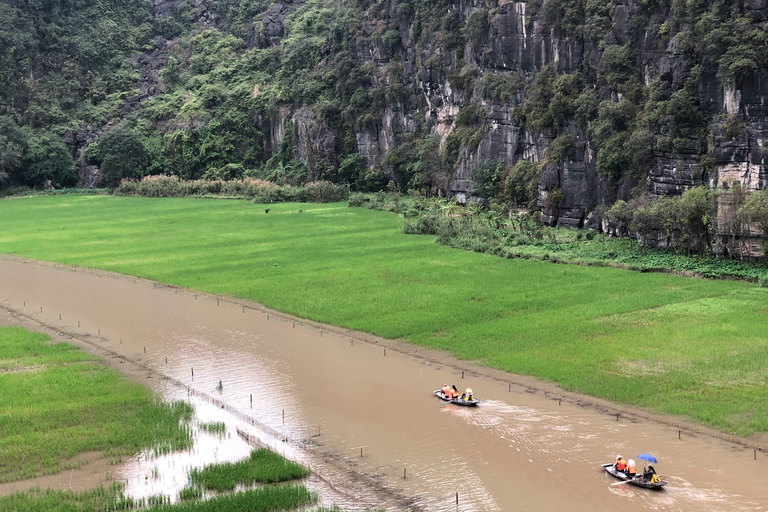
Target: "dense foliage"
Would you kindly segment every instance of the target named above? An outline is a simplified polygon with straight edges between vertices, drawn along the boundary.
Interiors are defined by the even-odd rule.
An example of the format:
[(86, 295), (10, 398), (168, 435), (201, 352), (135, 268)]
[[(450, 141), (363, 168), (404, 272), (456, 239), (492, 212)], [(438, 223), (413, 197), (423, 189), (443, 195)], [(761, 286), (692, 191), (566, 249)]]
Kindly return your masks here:
[[(542, 223), (540, 213), (522, 210), (511, 212), (495, 203), (493, 207), (484, 209), (474, 204), (463, 206), (456, 202), (416, 195), (408, 201), (386, 194), (370, 195), (352, 194), (348, 205), (400, 213), (403, 217), (402, 232), (408, 234), (434, 235), (437, 244), (507, 258), (532, 258), (562, 263), (572, 263), (599, 266), (613, 266), (642, 271), (678, 272), (706, 277), (748, 279), (762, 283), (767, 269), (765, 263), (716, 258), (709, 252), (698, 252), (698, 240), (713, 228), (699, 221), (702, 215), (710, 221), (715, 195), (703, 187), (696, 187), (680, 198), (663, 198), (657, 202), (634, 201), (630, 204), (620, 200), (605, 214), (612, 232), (635, 229), (640, 233), (640, 242), (613, 237), (590, 230), (572, 230), (547, 227)], [(652, 234), (666, 236), (658, 248), (649, 248), (647, 237)], [(660, 222), (666, 231), (661, 233), (648, 229), (649, 218), (656, 227)], [(725, 241), (747, 247), (745, 239), (734, 238)], [(761, 192), (751, 197), (765, 201), (765, 195)]]
[(251, 452), (250, 456), (239, 461), (212, 464), (199, 469), (194, 469), (189, 473), (192, 483), (206, 489), (219, 491), (234, 490), (236, 486), (249, 486), (255, 483), (274, 483), (306, 477), (309, 473), (306, 469), (266, 449), (259, 449)]
[(0, 30), (0, 152), (0, 181), (41, 186), (45, 180), (50, 180), (57, 186), (74, 184), (76, 179), (75, 164), (71, 149), (64, 144), (62, 136), (66, 128), (78, 128), (83, 125), (102, 125), (120, 114), (127, 96), (136, 93), (138, 74), (130, 52), (152, 50), (152, 2), (147, 0), (72, 2), (1, 0), (0, 13), (4, 21)]
[(139, 181), (123, 180), (115, 190), (116, 194), (152, 197), (223, 197), (249, 199), (259, 203), (269, 203), (290, 201), (299, 202), (335, 202), (347, 199), (349, 192), (347, 186), (321, 182), (308, 183), (302, 186), (280, 185), (273, 182), (248, 178), (236, 180), (182, 180), (174, 176), (146, 176)]
[(634, 234), (646, 249), (652, 240), (655, 245), (672, 249), (676, 254), (696, 252), (701, 255), (719, 254), (740, 255), (741, 259), (750, 260), (762, 254), (768, 254), (768, 190), (762, 190), (749, 194), (736, 182), (714, 190), (704, 186), (691, 188), (680, 196), (667, 196), (656, 199), (641, 196), (628, 202), (619, 200), (603, 213), (609, 232), (620, 236)]

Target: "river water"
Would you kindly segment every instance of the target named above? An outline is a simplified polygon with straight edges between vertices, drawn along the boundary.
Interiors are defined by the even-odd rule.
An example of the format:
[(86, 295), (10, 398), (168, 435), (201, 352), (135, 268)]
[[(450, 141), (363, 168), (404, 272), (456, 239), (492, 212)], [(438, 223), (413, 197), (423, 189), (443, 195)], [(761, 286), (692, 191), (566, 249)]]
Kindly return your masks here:
[[(228, 430), (225, 438), (211, 439), (207, 453), (219, 460), (235, 460), (248, 451), (236, 428), (311, 468), (322, 490), (323, 501), (351, 508), (382, 503), (392, 510), (465, 511), (553, 510), (590, 511), (621, 507), (622, 511), (768, 511), (768, 456), (740, 445), (644, 419), (613, 415), (567, 400), (563, 401), (487, 376), (423, 357), (415, 347), (387, 348), (364, 335), (315, 326), (263, 309), (260, 305), (164, 287), (144, 280), (0, 257), (0, 296), (7, 308), (79, 338), (150, 370), (146, 383), (169, 399), (179, 398), (193, 401), (204, 421), (226, 421)], [(111, 470), (128, 482), (129, 493), (147, 495), (184, 486), (184, 469), (201, 461), (192, 453), (126, 464)], [(629, 459), (644, 451), (660, 459), (655, 469), (671, 483), (658, 493), (618, 484), (601, 470), (600, 463), (612, 462), (618, 453)], [(474, 409), (442, 404), (430, 393), (447, 382), (472, 389), (486, 401)], [(159, 468), (147, 479), (147, 467)]]

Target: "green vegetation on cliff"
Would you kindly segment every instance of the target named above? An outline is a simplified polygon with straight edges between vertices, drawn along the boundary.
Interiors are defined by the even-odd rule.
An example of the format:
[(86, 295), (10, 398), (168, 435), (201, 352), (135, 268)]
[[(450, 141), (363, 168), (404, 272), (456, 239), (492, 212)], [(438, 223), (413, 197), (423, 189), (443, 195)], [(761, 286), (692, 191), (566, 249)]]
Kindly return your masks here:
[[(690, 159), (699, 177), (714, 170), (714, 126), (744, 122), (741, 112), (726, 123), (702, 106), (704, 79), (716, 76), (727, 90), (738, 90), (766, 70), (768, 31), (758, 10), (744, 0), (657, 0), (640, 2), (624, 19), (625, 4), (603, 0), (532, 0), (523, 4), (524, 37), (547, 55), (542, 62), (525, 48), (519, 62), (507, 63), (513, 52), (495, 44), (515, 32), (506, 3), (465, 6), (452, 0), (309, 1), (293, 3), (166, 0), (96, 1), (86, 4), (0, 0), (0, 11), (7, 20), (0, 33), (0, 181), (6, 185), (72, 184), (76, 178), (72, 149), (85, 150), (86, 163), (99, 164), (108, 187), (123, 179), (165, 173), (188, 179), (225, 179), (250, 177), (292, 184), (323, 180), (350, 185), (353, 190), (381, 190), (391, 178), (400, 190), (417, 189), (445, 194), (458, 167), (490, 137), (490, 125), (508, 113), (515, 126), (536, 140), (538, 165), (562, 167), (573, 151), (594, 151), (596, 169), (607, 186), (600, 202), (606, 206), (635, 186), (635, 195), (656, 158)], [(484, 150), (477, 156), (505, 169), (495, 177), (533, 192), (541, 174), (518, 178), (510, 169), (524, 154)], [(358, 154), (364, 146), (376, 146), (373, 157)], [(584, 52), (567, 63), (565, 53)], [(436, 123), (444, 124), (442, 135), (435, 135)], [(563, 187), (543, 184), (548, 193)], [(544, 209), (555, 210), (560, 206), (552, 201)], [(391, 139), (382, 146), (381, 130)], [(376, 169), (366, 168), (376, 158)]]
[(0, 15), (4, 21), (0, 30), (0, 187), (4, 183), (40, 186), (46, 179), (58, 186), (75, 184), (77, 175), (71, 147), (67, 146), (62, 137), (66, 129), (89, 125), (100, 126), (120, 116), (127, 96), (138, 93), (137, 82), (139, 75), (130, 53), (136, 51), (152, 51), (152, 2), (148, 0), (98, 0), (91, 2), (1, 0)]
[(768, 389), (763, 378), (768, 359), (765, 319), (768, 290), (749, 283), (693, 279), (677, 276), (615, 269), (556, 265), (535, 260), (505, 259), (434, 245), (432, 238), (399, 235), (396, 215), (340, 205), (275, 204), (267, 215), (261, 207), (240, 201), (207, 201), (71, 195), (0, 201), (0, 216), (7, 220), (2, 249), (9, 254), (115, 271), (208, 292), (251, 299), (292, 314), (447, 351), (460, 358), (558, 383), (564, 388), (660, 412), (681, 415), (725, 431), (746, 434), (768, 430)]

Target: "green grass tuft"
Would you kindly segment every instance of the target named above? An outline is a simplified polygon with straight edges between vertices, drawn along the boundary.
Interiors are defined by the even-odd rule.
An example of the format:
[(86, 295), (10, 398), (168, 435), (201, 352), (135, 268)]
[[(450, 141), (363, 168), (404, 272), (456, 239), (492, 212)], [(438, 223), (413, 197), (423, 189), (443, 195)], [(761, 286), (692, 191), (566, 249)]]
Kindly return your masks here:
[(226, 432), (226, 424), (223, 422), (206, 422), (198, 424), (200, 429), (213, 434), (220, 435), (224, 435)]
[(186, 487), (179, 491), (179, 500), (182, 501), (198, 500), (202, 498), (203, 492), (201, 488), (196, 486), (191, 487)]
[(209, 490), (221, 491), (232, 490), (238, 485), (251, 485), (255, 483), (274, 483), (306, 477), (309, 473), (306, 469), (275, 454), (266, 449), (253, 450), (248, 458), (232, 463), (228, 462), (208, 465), (201, 469), (193, 469), (190, 474), (193, 483)]

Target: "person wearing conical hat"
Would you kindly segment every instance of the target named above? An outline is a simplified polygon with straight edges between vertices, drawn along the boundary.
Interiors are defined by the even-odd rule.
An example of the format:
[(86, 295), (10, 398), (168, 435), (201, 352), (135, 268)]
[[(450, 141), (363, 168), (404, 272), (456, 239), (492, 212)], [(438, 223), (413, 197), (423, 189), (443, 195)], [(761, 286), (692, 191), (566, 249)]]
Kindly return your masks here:
[(629, 459), (628, 463), (627, 464), (627, 474), (632, 478), (633, 478), (638, 475), (636, 469), (635, 465), (635, 461), (633, 459)]

